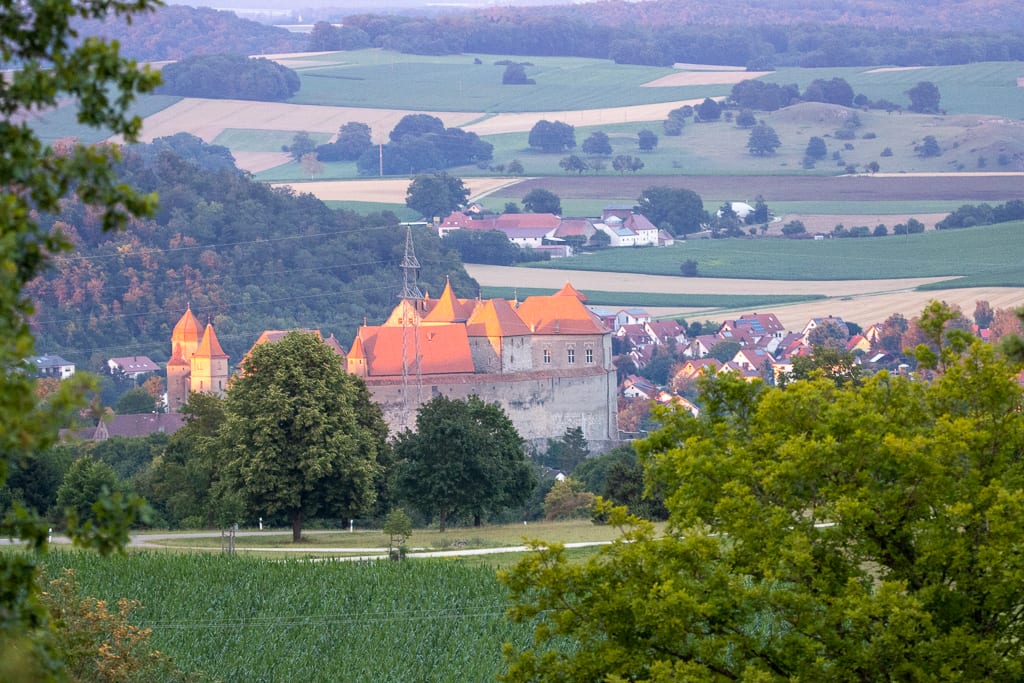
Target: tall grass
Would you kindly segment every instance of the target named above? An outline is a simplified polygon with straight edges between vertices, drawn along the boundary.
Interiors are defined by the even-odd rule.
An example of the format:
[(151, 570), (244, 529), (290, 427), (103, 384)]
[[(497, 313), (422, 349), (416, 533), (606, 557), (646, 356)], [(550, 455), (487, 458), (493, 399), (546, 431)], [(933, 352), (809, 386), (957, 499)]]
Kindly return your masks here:
[(507, 641), (522, 649), (530, 646), (530, 629), (503, 620), (507, 599), (491, 568), (448, 561), (375, 562), (371, 563), (280, 561), (215, 555), (131, 553), (124, 557), (102, 558), (86, 553), (51, 552), (46, 572), (56, 576), (64, 566), (74, 569), (83, 593), (108, 600), (123, 596), (139, 600), (144, 606), (136, 618), (141, 626), (153, 628), (153, 646), (169, 655), (183, 670), (199, 670), (225, 681), (491, 681), (501, 669), (501, 645)]

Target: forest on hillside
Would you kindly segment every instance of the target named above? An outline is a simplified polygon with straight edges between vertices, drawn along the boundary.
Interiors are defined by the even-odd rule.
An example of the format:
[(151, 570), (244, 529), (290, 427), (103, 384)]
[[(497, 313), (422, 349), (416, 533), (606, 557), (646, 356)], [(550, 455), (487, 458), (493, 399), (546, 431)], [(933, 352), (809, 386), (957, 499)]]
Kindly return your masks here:
[(123, 54), (139, 60), (167, 60), (202, 54), (234, 54), (253, 55), (295, 51), (352, 49), (370, 46), (423, 54), (477, 53), (605, 58), (628, 64), (669, 65), (676, 62), (747, 66), (758, 69), (787, 66), (947, 65), (987, 61), (1024, 60), (1024, 15), (1012, 0), (936, 0), (927, 4), (888, 0), (839, 0), (827, 3), (785, 0), (770, 3), (751, 0), (655, 0), (644, 2), (595, 2), (538, 7), (492, 6), (484, 9), (438, 8), (357, 14), (322, 9), (303, 15), (322, 21), (310, 36), (240, 18), (232, 12), (173, 5), (136, 18), (131, 25), (85, 23), (82, 34), (101, 34), (119, 41)]
[[(160, 206), (155, 218), (134, 221), (124, 233), (104, 233), (97, 214), (75, 200), (66, 200), (62, 214), (45, 218), (53, 229), (62, 230), (76, 246), (72, 254), (54, 257), (52, 269), (26, 288), (36, 307), (32, 322), (41, 352), (55, 352), (90, 369), (99, 369), (106, 358), (139, 354), (164, 362), (170, 354), (170, 330), (189, 304), (202, 323), (212, 320), (225, 350), (236, 363), (264, 329), (313, 328), (334, 336), (347, 348), (364, 319), (378, 323), (391, 312), (402, 284), (401, 262), (406, 234), (391, 213), (364, 215), (330, 209), (312, 195), (297, 195), (256, 182), (235, 167), (229, 151), (184, 133), (126, 149), (121, 178), (145, 192), (159, 192)], [(414, 230), (414, 243), (422, 271), (418, 280), (422, 289), (439, 294), (448, 275), (460, 295), (478, 291), (454, 252), (444, 252), (435, 234)]]

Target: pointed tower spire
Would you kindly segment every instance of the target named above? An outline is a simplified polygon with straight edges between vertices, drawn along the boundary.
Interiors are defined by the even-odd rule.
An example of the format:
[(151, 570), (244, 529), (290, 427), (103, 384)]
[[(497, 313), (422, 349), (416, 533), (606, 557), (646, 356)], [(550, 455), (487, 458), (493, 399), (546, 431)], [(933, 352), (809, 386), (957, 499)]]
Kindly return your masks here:
[(415, 282), (419, 272), (420, 266), (414, 252), (411, 230), (411, 226), (407, 226), (407, 230), (405, 252), (402, 262), (401, 267), (403, 271), (403, 286), (399, 298), (404, 300), (419, 299), (424, 297)]

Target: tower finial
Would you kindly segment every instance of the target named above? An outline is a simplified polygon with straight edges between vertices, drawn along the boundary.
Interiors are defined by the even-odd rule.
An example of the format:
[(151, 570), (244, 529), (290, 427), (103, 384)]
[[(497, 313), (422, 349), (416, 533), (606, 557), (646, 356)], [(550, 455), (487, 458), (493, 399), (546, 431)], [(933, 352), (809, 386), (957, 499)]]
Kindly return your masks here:
[(420, 266), (418, 261), (415, 256), (411, 230), (411, 226), (407, 226), (407, 230), (405, 251), (401, 266), (403, 273), (403, 286), (399, 298), (403, 300), (422, 299), (423, 295), (417, 286), (415, 282)]

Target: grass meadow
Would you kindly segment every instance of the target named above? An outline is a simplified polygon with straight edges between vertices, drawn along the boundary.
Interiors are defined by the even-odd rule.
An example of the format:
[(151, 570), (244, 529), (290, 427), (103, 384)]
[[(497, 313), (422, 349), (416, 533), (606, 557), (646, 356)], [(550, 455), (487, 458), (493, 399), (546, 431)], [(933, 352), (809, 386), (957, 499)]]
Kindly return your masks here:
[(767, 239), (688, 240), (667, 248), (615, 249), (557, 261), (529, 264), (530, 267), (667, 275), (678, 275), (681, 262), (687, 259), (697, 260), (700, 275), (708, 277), (751, 279), (812, 280), (883, 279), (898, 277), (972, 277), (979, 283), (986, 279), (999, 281), (986, 284), (1024, 286), (1024, 221), (997, 225), (911, 235), (874, 238), (811, 240)]
[(354, 562), (264, 559), (239, 556), (136, 552), (104, 559), (91, 553), (54, 551), (47, 555), (46, 575), (55, 577), (66, 567), (74, 570), (82, 594), (113, 602), (121, 596), (139, 600), (144, 607), (132, 618), (135, 623), (152, 630), (152, 644), (185, 670), (201, 671), (214, 679), (252, 683), (282, 681), (491, 681), (502, 669), (501, 646), (508, 641), (518, 648), (531, 647), (530, 626), (512, 624), (504, 619), (508, 600), (491, 567), (444, 560)]

